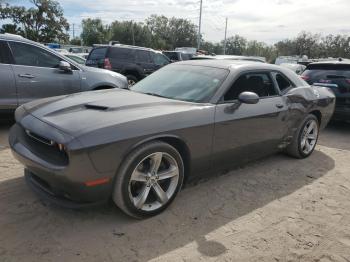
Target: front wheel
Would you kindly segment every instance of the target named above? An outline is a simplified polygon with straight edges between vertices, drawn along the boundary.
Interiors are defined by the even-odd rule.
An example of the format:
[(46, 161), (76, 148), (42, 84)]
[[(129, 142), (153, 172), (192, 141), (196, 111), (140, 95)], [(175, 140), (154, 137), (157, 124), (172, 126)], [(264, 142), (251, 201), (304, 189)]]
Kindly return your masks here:
[(143, 218), (155, 215), (161, 212), (169, 206), (182, 186), (184, 175), (184, 165), (180, 154), (175, 148), (166, 143), (156, 141), (144, 145), (136, 149), (126, 158), (119, 171), (116, 177), (113, 195), (113, 199), (117, 206), (127, 214), (136, 218)]
[(305, 158), (311, 155), (315, 148), (317, 143), (319, 132), (319, 122), (316, 116), (309, 114), (305, 119), (296, 132), (291, 144), (287, 147), (286, 152), (290, 155), (297, 158)]

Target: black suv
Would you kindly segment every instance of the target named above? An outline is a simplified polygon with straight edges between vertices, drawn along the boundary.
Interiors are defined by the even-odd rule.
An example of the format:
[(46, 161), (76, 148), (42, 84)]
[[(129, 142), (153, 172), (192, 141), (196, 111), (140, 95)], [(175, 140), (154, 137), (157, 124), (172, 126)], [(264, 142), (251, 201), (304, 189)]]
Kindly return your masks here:
[(335, 111), (333, 117), (334, 120), (350, 120), (350, 60), (345, 60), (339, 59), (338, 61), (334, 61), (320, 62), (312, 63), (307, 66), (301, 77), (310, 84), (326, 86), (332, 89), (336, 96), (336, 106)]
[(93, 48), (87, 59), (86, 64), (88, 66), (97, 67), (111, 70), (122, 74), (127, 77), (129, 86), (130, 86), (157, 70), (163, 66), (169, 64), (170, 60), (163, 54), (152, 49), (133, 46), (119, 45), (115, 45), (111, 46), (100, 46)]

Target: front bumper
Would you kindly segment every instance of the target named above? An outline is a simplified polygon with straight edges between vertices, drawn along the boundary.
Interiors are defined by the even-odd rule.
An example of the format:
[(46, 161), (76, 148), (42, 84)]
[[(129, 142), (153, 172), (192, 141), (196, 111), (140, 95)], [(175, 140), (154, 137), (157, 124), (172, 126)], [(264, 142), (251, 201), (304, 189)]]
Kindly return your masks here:
[[(113, 173), (100, 173), (96, 171), (87, 153), (83, 150), (78, 150), (69, 152), (68, 157), (69, 161), (65, 162), (58, 158), (51, 149), (45, 150), (45, 148), (36, 141), (32, 141), (27, 137), (23, 127), (17, 123), (11, 128), (9, 136), (9, 143), (15, 158), (25, 166), (26, 177), (30, 177), (42, 182), (40, 187), (36, 186), (34, 191), (44, 191), (46, 196), (49, 191), (49, 197), (45, 197), (46, 199), (53, 200), (56, 204), (63, 203), (63, 206), (74, 208), (76, 207), (89, 205), (96, 202), (100, 203), (109, 199), (112, 193), (113, 187)], [(108, 183), (92, 186), (88, 186), (85, 182), (97, 180), (103, 178), (109, 178)], [(46, 135), (53, 131), (51, 126), (46, 129)], [(35, 125), (33, 125), (30, 130), (42, 134), (35, 130)], [(39, 125), (44, 125), (40, 120), (33, 118), (33, 121), (40, 121)], [(33, 185), (33, 179), (31, 179), (29, 185)], [(58, 201), (58, 199), (63, 200), (65, 201)]]
[(25, 169), (24, 172), (27, 185), (42, 199), (46, 200), (55, 205), (61, 207), (72, 209), (76, 209), (89, 208), (100, 205), (105, 204), (106, 200), (95, 202), (75, 202), (61, 194), (61, 195), (51, 191), (51, 188), (47, 185), (45, 181), (42, 180), (35, 175), (27, 169)]

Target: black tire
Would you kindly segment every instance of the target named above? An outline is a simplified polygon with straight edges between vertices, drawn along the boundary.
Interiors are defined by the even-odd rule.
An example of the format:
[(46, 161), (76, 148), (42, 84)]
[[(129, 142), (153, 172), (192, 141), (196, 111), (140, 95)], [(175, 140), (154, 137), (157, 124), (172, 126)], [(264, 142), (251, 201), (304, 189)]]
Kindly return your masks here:
[[(311, 114), (309, 114), (300, 125), (297, 130), (295, 135), (294, 136), (292, 141), (288, 146), (286, 149), (286, 153), (291, 156), (300, 159), (306, 158), (310, 156), (313, 152), (317, 143), (318, 139), (319, 131), (319, 123), (318, 119), (315, 115)], [(311, 122), (309, 121), (315, 121), (317, 126), (317, 129), (316, 140), (310, 151), (310, 152), (305, 153), (303, 150), (302, 145), (302, 141), (304, 133), (305, 128), (307, 124)]]
[[(178, 151), (175, 148), (168, 144), (160, 141), (154, 141), (140, 146), (130, 153), (123, 162), (116, 175), (113, 193), (113, 200), (118, 207), (129, 216), (139, 219), (150, 217), (159, 214), (169, 206), (180, 190), (182, 186), (184, 178), (184, 166), (182, 158)], [(161, 152), (169, 155), (175, 160), (178, 167), (178, 178), (176, 188), (174, 192), (167, 202), (155, 210), (146, 211), (136, 207), (131, 197), (129, 187), (130, 187), (131, 175), (141, 162), (150, 155), (154, 154), (156, 152)], [(152, 185), (150, 190), (154, 190)]]
[(139, 81), (137, 77), (133, 75), (126, 75), (126, 77), (128, 81), (128, 85), (129, 87), (133, 85)]

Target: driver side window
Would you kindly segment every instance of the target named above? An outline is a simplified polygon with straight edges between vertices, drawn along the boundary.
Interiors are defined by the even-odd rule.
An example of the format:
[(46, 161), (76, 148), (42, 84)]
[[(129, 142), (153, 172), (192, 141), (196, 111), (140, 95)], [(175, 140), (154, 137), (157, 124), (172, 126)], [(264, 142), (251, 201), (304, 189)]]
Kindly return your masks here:
[(224, 101), (232, 101), (238, 99), (239, 94), (243, 92), (253, 92), (257, 94), (261, 98), (272, 96), (274, 96), (278, 94), (275, 88), (269, 73), (261, 73), (257, 72), (257, 73), (251, 72), (253, 73), (247, 73), (240, 76), (234, 83), (224, 96)]
[(10, 45), (16, 65), (32, 66), (37, 67), (58, 68), (61, 59), (58, 57), (38, 47), (32, 45), (16, 42), (10, 42)]

